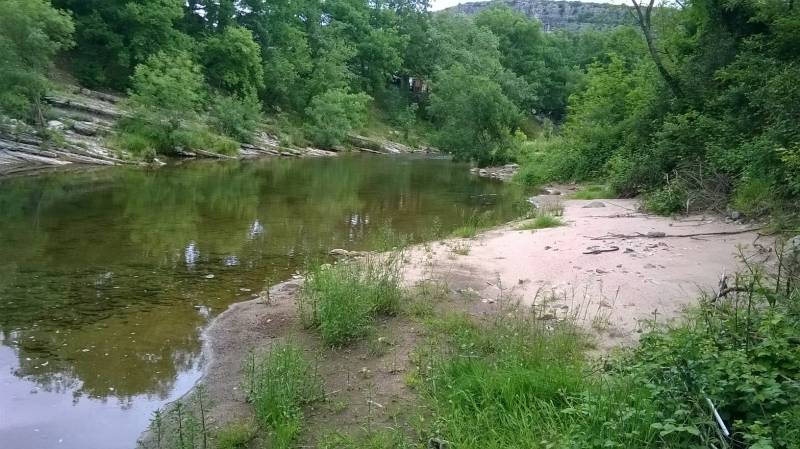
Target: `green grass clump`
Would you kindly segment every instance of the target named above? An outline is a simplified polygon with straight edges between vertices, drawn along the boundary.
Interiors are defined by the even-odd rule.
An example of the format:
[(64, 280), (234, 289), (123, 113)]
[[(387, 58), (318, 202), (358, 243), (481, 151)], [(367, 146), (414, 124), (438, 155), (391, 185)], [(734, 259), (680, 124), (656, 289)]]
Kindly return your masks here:
[(246, 449), (249, 443), (255, 437), (255, 430), (253, 426), (245, 423), (230, 423), (227, 424), (217, 431), (215, 441), (215, 448), (220, 449)]
[(320, 449), (411, 449), (419, 446), (411, 443), (407, 437), (402, 432), (395, 430), (379, 430), (375, 431), (369, 431), (362, 435), (353, 436), (344, 434), (338, 432), (325, 435), (321, 438), (317, 447)]
[(571, 195), (573, 199), (585, 200), (608, 199), (613, 198), (616, 196), (612, 190), (608, 186), (602, 185), (587, 185)]
[(379, 315), (395, 315), (399, 311), (400, 301), (403, 294), (400, 282), (399, 260), (395, 254), (383, 257), (369, 256), (361, 260), (320, 267), (312, 272), (306, 282), (298, 299), (301, 318), (307, 327), (316, 328), (320, 333), (324, 342), (332, 346), (340, 346), (365, 336), (371, 328)]
[(539, 215), (532, 220), (526, 222), (521, 225), (518, 229), (523, 230), (534, 230), (561, 226), (565, 223), (558, 217), (546, 214), (542, 214), (544, 215)]
[(303, 406), (321, 398), (323, 390), (314, 365), (306, 359), (302, 349), (290, 343), (279, 343), (274, 345), (266, 355), (260, 358), (253, 356), (245, 368), (247, 376), (248, 400), (252, 403), (258, 423), (268, 431), (271, 438), (272, 448), (289, 448), (302, 429), (303, 415)]
[(475, 237), (478, 233), (491, 227), (491, 221), (488, 215), (484, 213), (484, 214), (473, 213), (467, 217), (465, 217), (464, 224), (451, 232), (451, 237), (466, 238), (470, 238)]

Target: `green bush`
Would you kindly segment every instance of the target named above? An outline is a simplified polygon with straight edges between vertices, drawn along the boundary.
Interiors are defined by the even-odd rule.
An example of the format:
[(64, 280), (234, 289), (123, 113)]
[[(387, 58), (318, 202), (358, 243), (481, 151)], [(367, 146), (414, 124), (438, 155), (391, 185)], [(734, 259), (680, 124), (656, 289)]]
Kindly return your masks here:
[(210, 123), (217, 132), (241, 142), (251, 142), (262, 120), (261, 104), (256, 96), (252, 95), (241, 98), (220, 95), (213, 98), (209, 113)]
[(321, 398), (323, 393), (321, 382), (312, 363), (307, 360), (302, 349), (290, 343), (275, 343), (267, 354), (262, 357), (252, 356), (244, 368), (247, 376), (248, 401), (252, 403), (259, 423), (270, 432), (272, 448), (284, 449), (289, 448), (302, 429), (303, 415), (303, 406)]
[(330, 148), (342, 143), (350, 131), (363, 125), (366, 119), (367, 107), (370, 97), (362, 93), (353, 94), (341, 89), (332, 89), (314, 97), (306, 111), (309, 120), (308, 125), (308, 132), (312, 141), (317, 145), (326, 148)]
[(74, 30), (73, 22), (67, 13), (52, 7), (49, 1), (39, 0), (2, 0), (0, 4), (0, 79), (0, 113), (5, 113), (12, 117), (38, 121), (43, 126), (41, 99), (50, 87), (48, 77), (53, 59), (57, 53), (72, 46), (71, 36)]
[(688, 193), (685, 187), (679, 182), (672, 182), (661, 188), (645, 194), (643, 204), (646, 210), (661, 215), (669, 215), (685, 211), (687, 207)]
[[(735, 287), (751, 291), (744, 293), (733, 293), (730, 298), (702, 302), (700, 307), (692, 312), (684, 323), (665, 331), (657, 329), (644, 335), (638, 348), (616, 365), (616, 373), (644, 386), (664, 419), (658, 428), (665, 441), (684, 441), (684, 448), (704, 442), (702, 446), (768, 448), (796, 448), (800, 437), (800, 406), (796, 401), (800, 388), (796, 380), (800, 374), (800, 354), (797, 350), (797, 337), (800, 326), (799, 292), (790, 280), (767, 279), (757, 272), (735, 279)], [(731, 433), (730, 440), (721, 441), (706, 400), (710, 398)], [(675, 428), (699, 429), (674, 435)], [(787, 264), (783, 272), (791, 271)]]
[(743, 181), (735, 190), (732, 205), (734, 209), (749, 217), (758, 217), (767, 213), (773, 208), (775, 196), (773, 184), (768, 179), (753, 179)]
[(333, 346), (340, 346), (365, 336), (371, 328), (378, 315), (394, 315), (398, 312), (402, 294), (398, 261), (393, 254), (385, 257), (369, 256), (362, 260), (320, 266), (310, 274), (303, 288), (298, 301), (301, 318), (306, 326), (318, 329), (325, 343)]

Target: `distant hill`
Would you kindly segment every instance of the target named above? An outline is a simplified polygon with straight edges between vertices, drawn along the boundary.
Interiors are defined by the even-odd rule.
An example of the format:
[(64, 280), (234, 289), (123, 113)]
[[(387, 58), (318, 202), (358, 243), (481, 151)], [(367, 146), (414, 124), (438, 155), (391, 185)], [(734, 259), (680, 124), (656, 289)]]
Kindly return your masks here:
[[(574, 1), (533, 0), (502, 0), (498, 2), (508, 5), (512, 9), (522, 13), (529, 17), (539, 19), (542, 23), (545, 31), (564, 29), (574, 31), (587, 28), (605, 28), (634, 23), (629, 6), (600, 3), (589, 3)], [(463, 3), (443, 10), (468, 15), (475, 15), (496, 2), (487, 1)]]

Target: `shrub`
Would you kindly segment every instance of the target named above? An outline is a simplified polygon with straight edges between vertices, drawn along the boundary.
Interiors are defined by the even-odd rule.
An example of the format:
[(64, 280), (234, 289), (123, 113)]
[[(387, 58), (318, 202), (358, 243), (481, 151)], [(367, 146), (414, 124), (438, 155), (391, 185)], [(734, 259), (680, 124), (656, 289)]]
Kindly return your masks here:
[[(734, 287), (745, 292), (729, 294), (730, 298), (703, 301), (699, 307), (691, 312), (684, 323), (667, 330), (655, 329), (643, 336), (639, 347), (616, 365), (616, 373), (646, 387), (649, 395), (662, 420), (657, 427), (659, 434), (670, 447), (711, 447), (796, 448), (800, 437), (800, 408), (795, 399), (800, 392), (800, 385), (796, 380), (800, 374), (800, 354), (796, 349), (796, 337), (800, 328), (800, 310), (797, 306), (800, 295), (795, 284), (784, 274), (789, 271), (786, 265), (781, 278), (766, 279), (756, 270), (734, 280)], [(731, 433), (731, 438), (721, 438), (710, 412), (707, 399), (712, 401)]]
[(750, 217), (757, 217), (769, 212), (772, 207), (775, 196), (772, 183), (766, 179), (749, 179), (742, 182), (735, 190), (732, 205), (736, 210)]
[(363, 93), (353, 94), (343, 89), (332, 89), (314, 97), (306, 111), (309, 120), (308, 131), (312, 141), (317, 145), (326, 148), (330, 148), (343, 142), (349, 132), (355, 128), (361, 127), (366, 119), (367, 104), (371, 97)]
[(319, 267), (310, 274), (303, 288), (298, 301), (301, 318), (306, 326), (318, 329), (324, 342), (333, 346), (339, 346), (365, 336), (372, 326), (377, 315), (394, 315), (398, 312), (402, 291), (400, 285), (399, 263), (395, 255), (385, 257), (369, 256), (363, 260), (341, 263), (333, 266), (325, 265)]
[(227, 96), (221, 95), (214, 98), (209, 112), (210, 123), (217, 132), (241, 142), (250, 142), (258, 128), (262, 119), (261, 104), (257, 98), (253, 95), (246, 96), (241, 99), (233, 96)]
[(647, 193), (644, 198), (644, 206), (647, 210), (660, 215), (668, 215), (680, 212), (687, 208), (688, 193), (684, 186), (677, 182), (671, 182), (663, 187), (654, 191)]
[(301, 430), (303, 418), (302, 406), (321, 398), (322, 394), (322, 385), (312, 364), (305, 357), (302, 349), (290, 343), (276, 343), (264, 357), (258, 357), (253, 355), (245, 367), (247, 377), (248, 399), (253, 405), (256, 416), (261, 425), (271, 430), (272, 448), (289, 448)]
[(17, 118), (34, 119), (43, 125), (41, 105), (41, 98), (50, 86), (47, 76), (54, 57), (59, 51), (67, 49), (72, 46), (71, 36), (74, 30), (74, 25), (68, 14), (51, 6), (49, 1), (39, 0), (5, 0), (0, 3), (0, 81), (0, 111)]

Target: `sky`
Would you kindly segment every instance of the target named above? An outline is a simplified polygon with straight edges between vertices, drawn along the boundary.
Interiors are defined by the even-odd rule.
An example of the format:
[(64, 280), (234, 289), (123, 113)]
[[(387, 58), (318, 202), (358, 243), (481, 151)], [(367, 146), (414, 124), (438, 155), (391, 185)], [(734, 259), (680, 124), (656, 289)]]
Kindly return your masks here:
[[(481, 1), (479, 0), (431, 0), (432, 10), (436, 11), (461, 3), (466, 3), (470, 1)], [(588, 2), (599, 3), (608, 3), (617, 4), (628, 3), (628, 0), (594, 0)]]

